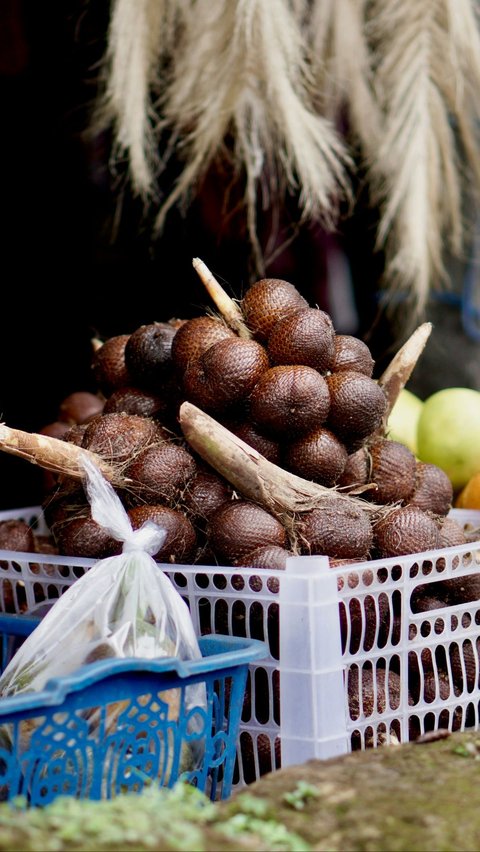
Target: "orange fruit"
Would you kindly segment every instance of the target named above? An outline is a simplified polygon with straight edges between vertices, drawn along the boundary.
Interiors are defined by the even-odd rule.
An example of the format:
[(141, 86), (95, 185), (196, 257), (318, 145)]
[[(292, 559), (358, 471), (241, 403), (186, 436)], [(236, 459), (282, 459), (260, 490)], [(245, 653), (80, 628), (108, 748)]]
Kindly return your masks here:
[(480, 510), (480, 472), (478, 472), (472, 476), (456, 498), (454, 507), (464, 509), (473, 509)]

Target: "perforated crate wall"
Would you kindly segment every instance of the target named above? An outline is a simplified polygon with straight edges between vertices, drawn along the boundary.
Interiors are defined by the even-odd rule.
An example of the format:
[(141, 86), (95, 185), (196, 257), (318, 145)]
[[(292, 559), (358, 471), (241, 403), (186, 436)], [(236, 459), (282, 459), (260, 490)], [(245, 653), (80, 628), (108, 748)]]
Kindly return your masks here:
[[(173, 786), (181, 777), (214, 799), (227, 798), (231, 791), (240, 713), (249, 663), (265, 654), (264, 643), (227, 636), (207, 636), (199, 640), (202, 657), (191, 662), (174, 659), (110, 659), (90, 663), (72, 674), (49, 680), (42, 690), (4, 697), (0, 704), (0, 800), (9, 800), (21, 795), (29, 804), (45, 805), (62, 795), (96, 799), (110, 798), (121, 792), (140, 792), (147, 786)], [(3, 668), (13, 655), (18, 645), (36, 627), (36, 620), (14, 615), (0, 615), (0, 642)]]
[[(479, 725), (479, 665), (480, 579), (478, 591), (473, 589), (480, 571), (480, 543), (395, 559), (381, 560), (331, 569), (325, 557), (292, 557), (286, 572), (199, 566), (162, 566), (189, 605), (197, 634), (225, 633), (268, 641), (270, 657), (250, 667), (241, 723), (239, 757), (234, 783), (238, 786), (280, 766), (280, 708), (282, 765), (286, 765), (315, 757), (328, 757), (351, 749), (403, 741), (441, 726), (452, 730)], [(93, 564), (93, 560), (53, 556), (44, 557), (3, 552), (0, 556), (1, 585), (0, 606), (20, 611), (37, 607), (46, 599), (55, 598)], [(412, 602), (412, 595), (420, 584), (440, 594), (445, 580), (451, 585), (449, 603), (429, 612), (419, 612), (419, 593)], [(452, 516), (480, 527), (480, 513), (453, 511)], [(10, 516), (34, 521), (38, 508), (9, 512)], [(466, 580), (470, 590), (461, 592)]]

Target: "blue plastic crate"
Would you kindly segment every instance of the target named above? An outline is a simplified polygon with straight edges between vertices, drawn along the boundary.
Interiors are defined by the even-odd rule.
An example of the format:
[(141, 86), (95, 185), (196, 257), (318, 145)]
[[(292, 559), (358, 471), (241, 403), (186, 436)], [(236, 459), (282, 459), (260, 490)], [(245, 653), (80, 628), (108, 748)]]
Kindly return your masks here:
[[(6, 801), (21, 794), (32, 805), (45, 805), (61, 795), (95, 799), (109, 798), (122, 792), (139, 792), (147, 785), (171, 786), (181, 778), (193, 784), (214, 799), (226, 798), (230, 795), (236, 756), (236, 745), (249, 663), (268, 655), (265, 643), (255, 640), (229, 636), (205, 636), (199, 640), (202, 660), (183, 662), (175, 658), (147, 659), (110, 659), (89, 663), (70, 676), (50, 680), (42, 692), (25, 693), (0, 700), (0, 733), (8, 731), (8, 742), (2, 735), (0, 747), (0, 798)], [(38, 625), (38, 620), (20, 616), (0, 615), (0, 636), (2, 671), (25, 637)], [(206, 706), (185, 708), (185, 691), (194, 684), (205, 684)]]

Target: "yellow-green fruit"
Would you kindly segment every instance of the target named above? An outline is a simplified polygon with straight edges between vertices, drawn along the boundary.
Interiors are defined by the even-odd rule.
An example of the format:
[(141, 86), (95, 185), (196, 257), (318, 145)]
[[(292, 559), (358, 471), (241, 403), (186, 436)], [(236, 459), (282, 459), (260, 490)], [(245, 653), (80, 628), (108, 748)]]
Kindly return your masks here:
[(417, 431), (418, 423), (423, 407), (423, 402), (415, 394), (403, 388), (396, 402), (388, 419), (387, 427), (389, 439), (402, 443), (417, 456)]
[(417, 429), (417, 454), (421, 461), (435, 464), (447, 473), (455, 490), (462, 488), (474, 474), (480, 470), (480, 392), (465, 388), (447, 388), (432, 395), (424, 402)]

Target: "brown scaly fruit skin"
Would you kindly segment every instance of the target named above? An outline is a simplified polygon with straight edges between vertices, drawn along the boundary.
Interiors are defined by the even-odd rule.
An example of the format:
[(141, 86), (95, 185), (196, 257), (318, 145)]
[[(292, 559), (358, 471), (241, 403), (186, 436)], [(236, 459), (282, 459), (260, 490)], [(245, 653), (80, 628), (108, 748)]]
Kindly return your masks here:
[(258, 342), (233, 337), (217, 342), (195, 361), (191, 361), (183, 377), (183, 384), (187, 399), (202, 408), (215, 412), (221, 412), (241, 403), (247, 398), (261, 376), (269, 367), (268, 357), (264, 348)]
[[(452, 671), (453, 689), (458, 694), (465, 688), (470, 692), (479, 685), (479, 678), (477, 670), (475, 649), (476, 647), (477, 655), (480, 650), (480, 637), (477, 636), (474, 640), (468, 639), (451, 645), (449, 653)], [(462, 668), (462, 660), (465, 668), (465, 677)]]
[(268, 353), (271, 363), (275, 365), (298, 364), (308, 366), (324, 374), (332, 368), (335, 352), (335, 334), (332, 322), (328, 314), (323, 311), (312, 308), (304, 308), (292, 312), (286, 317), (278, 321), (274, 326), (268, 339)]
[(235, 562), (235, 566), (242, 567), (250, 567), (268, 570), (284, 570), (286, 567), (286, 559), (294, 555), (292, 550), (274, 545), (262, 545), (243, 556)]
[(348, 456), (346, 464), (342, 473), (338, 480), (337, 485), (342, 488), (348, 489), (369, 483), (371, 478), (371, 459), (366, 449), (363, 447)]
[(420, 462), (416, 462), (416, 477), (414, 490), (408, 502), (411, 505), (439, 516), (446, 516), (450, 510), (453, 498), (453, 489), (451, 481), (445, 472), (435, 465)]
[(281, 279), (262, 279), (252, 284), (246, 294), (241, 305), (247, 326), (259, 341), (266, 342), (273, 327), (278, 321), (287, 315), (292, 309), (301, 308), (308, 308), (308, 303), (299, 292), (294, 285)]
[(76, 481), (70, 478), (66, 478), (47, 494), (42, 503), (42, 511), (47, 525), (53, 534), (55, 525), (63, 522), (73, 517), (87, 516), (89, 509), (89, 505), (83, 487)]
[[(269, 571), (285, 570), (287, 559), (294, 555), (292, 550), (274, 545), (265, 545), (257, 548), (239, 559), (235, 563), (235, 567), (249, 567)], [(248, 585), (254, 592), (258, 592), (262, 591), (264, 579), (260, 577), (252, 576), (248, 580)], [(279, 591), (279, 579), (270, 577), (266, 581), (268, 590), (277, 595)], [(232, 584), (236, 589), (240, 585), (234, 576), (232, 579)], [(243, 588), (243, 583), (241, 587), (240, 592)]]
[(28, 524), (21, 520), (14, 519), (11, 519), (0, 522), (0, 550), (8, 550), (26, 552), (30, 553), (34, 551), (34, 533)]
[(54, 525), (52, 531), (60, 554), (96, 559), (101, 559), (121, 553), (122, 544), (114, 539), (99, 525), (89, 516), (71, 518), (72, 519)]
[[(416, 461), (412, 453), (400, 443), (381, 437), (361, 448), (349, 456), (343, 472), (337, 483), (340, 487), (349, 488), (369, 483), (375, 486), (373, 490), (366, 490), (363, 495), (367, 499), (379, 504), (397, 503), (402, 502), (441, 517), (445, 516), (451, 508), (452, 496), (452, 485), (447, 475), (437, 466)], [(461, 543), (458, 539), (451, 543)]]
[(165, 377), (158, 394), (151, 391), (131, 386), (118, 389), (106, 400), (103, 414), (118, 413), (132, 414), (153, 419), (166, 428), (165, 439), (177, 436), (179, 431), (178, 420), (178, 412), (183, 399), (179, 384), (174, 375)]
[(404, 506), (393, 510), (374, 525), (374, 546), (379, 557), (400, 556), (438, 549), (440, 542), (440, 535), (438, 527), (435, 521), (421, 510), (413, 506)]
[(457, 577), (443, 581), (437, 584), (440, 588), (439, 594), (448, 606), (480, 601), (480, 575), (477, 571), (473, 571), (471, 575), (466, 575), (462, 577)]
[(172, 360), (176, 370), (181, 374), (185, 372), (190, 362), (196, 360), (213, 345), (221, 340), (235, 337), (234, 333), (223, 321), (206, 316), (202, 316), (186, 321), (177, 332), (172, 342)]
[(232, 488), (229, 483), (218, 475), (212, 470), (197, 469), (196, 473), (188, 482), (183, 495), (182, 505), (195, 523), (200, 525), (211, 517), (221, 506), (232, 501)]
[(173, 371), (173, 365), (171, 353), (173, 340), (178, 330), (172, 324), (159, 322), (141, 326), (131, 334), (125, 348), (125, 362), (129, 373), (132, 378), (131, 384), (147, 390), (160, 391), (166, 378)]
[(166, 531), (166, 538), (154, 557), (157, 562), (191, 564), (194, 560), (197, 544), (195, 531), (190, 521), (182, 511), (159, 505), (145, 505), (130, 509), (128, 513), (133, 529), (138, 529), (147, 521), (151, 521)]
[(197, 466), (193, 457), (184, 447), (172, 442), (165, 442), (147, 448), (139, 453), (125, 471), (125, 476), (133, 481), (129, 487), (129, 493), (135, 502), (160, 503), (166, 503), (172, 505), (179, 501), (180, 497), (188, 482), (196, 474)]
[[(432, 703), (438, 697), (444, 700), (450, 696), (450, 688), (448, 676), (446, 672), (441, 670), (437, 672), (438, 680), (438, 690), (435, 681), (435, 674), (433, 670), (424, 672), (424, 683), (423, 698), (428, 703)], [(454, 726), (452, 730), (456, 730)]]
[[(355, 665), (349, 669), (347, 677), (350, 715), (353, 721), (361, 718), (362, 712), (367, 719), (373, 716), (377, 718), (387, 711), (391, 712), (399, 709), (402, 698), (400, 675), (391, 669), (387, 671), (378, 667), (374, 671), (369, 667), (364, 667), (359, 678), (359, 670)], [(376, 726), (373, 722), (372, 727), (366, 727), (363, 746), (369, 748), (381, 745), (387, 742), (387, 737), (383, 729), (375, 732)], [(362, 747), (360, 734), (353, 734), (351, 743), (353, 751)], [(401, 736), (400, 726), (390, 722), (391, 733)], [(410, 726), (409, 739), (413, 738), (414, 734), (412, 726)]]
[(414, 490), (416, 478), (416, 459), (412, 452), (401, 443), (384, 439), (379, 439), (369, 445), (367, 452), (369, 453), (371, 461), (370, 481), (377, 487), (371, 492), (366, 492), (367, 498), (378, 504), (387, 504), (397, 502), (409, 502)]
[(380, 593), (377, 598), (378, 614), (373, 596), (367, 595), (361, 599), (353, 598), (339, 604), (339, 609), (342, 643), (342, 651), (344, 652), (348, 641), (348, 649), (350, 654), (355, 654), (362, 650), (369, 651), (374, 647), (384, 648), (389, 638), (393, 639), (394, 643), (398, 644), (400, 633), (399, 628), (396, 632), (394, 627), (395, 615), (390, 608), (388, 594)]
[(459, 523), (452, 518), (445, 517), (440, 527), (440, 547), (442, 548), (461, 545), (466, 543), (467, 541), (463, 528)]
[[(425, 652), (420, 655), (410, 651), (408, 662), (409, 686), (409, 702), (413, 709), (423, 699), (428, 705), (439, 698), (445, 701), (459, 695), (464, 685), (458, 645), (450, 645), (450, 659), (452, 678), (450, 679), (448, 673), (444, 667), (433, 660), (430, 652)], [(462, 651), (466, 671), (468, 688), (472, 691), (475, 681), (475, 658), (472, 644), (468, 641)], [(460, 708), (452, 708), (453, 716), (451, 720), (452, 730), (459, 730), (461, 723), (462, 713)], [(436, 723), (436, 728), (446, 728), (450, 713), (441, 713)], [(420, 671), (423, 675), (423, 684), (421, 679)], [(421, 730), (416, 730), (417, 737)]]
[(221, 507), (210, 519), (207, 534), (210, 545), (220, 561), (231, 564), (256, 548), (268, 544), (284, 547), (288, 544), (286, 530), (278, 520), (265, 510), (255, 504), (242, 500)]
[(39, 535), (35, 534), (34, 539), (34, 552), (41, 554), (46, 554), (57, 555), (59, 551), (54, 541), (53, 536), (47, 535)]
[(337, 335), (334, 342), (335, 348), (334, 358), (331, 368), (332, 372), (355, 371), (363, 374), (371, 378), (374, 366), (374, 360), (368, 347), (363, 341), (350, 335)]
[[(377, 667), (375, 672), (369, 667), (364, 667), (359, 678), (359, 669), (356, 665), (349, 669), (347, 677), (350, 717), (355, 721), (363, 715), (367, 717), (381, 713), (390, 708), (394, 710), (400, 708), (401, 694), (401, 685), (399, 676), (392, 669), (388, 673), (388, 680), (386, 670)], [(388, 685), (389, 700), (388, 701), (385, 692), (386, 681)], [(376, 681), (376, 701), (375, 698), (374, 681)]]
[(63, 436), (63, 440), (69, 443), (71, 443), (77, 446), (81, 446), (86, 429), (88, 424), (76, 424), (69, 427)]
[(106, 397), (110, 395), (118, 388), (125, 386), (131, 383), (131, 378), (125, 363), (125, 348), (130, 335), (118, 335), (108, 339), (104, 343), (94, 354), (92, 362), (92, 367), (95, 379), (99, 388)]
[(243, 772), (245, 782), (249, 784), (257, 780), (255, 765), (255, 754), (257, 755), (259, 767), (259, 775), (262, 776), (272, 771), (281, 767), (281, 747), (280, 738), (276, 737), (273, 749), (275, 755), (272, 755), (272, 748), (269, 739), (266, 734), (259, 734), (257, 738), (255, 746), (254, 745), (251, 734), (247, 732), (242, 732), (240, 739), (240, 744)]
[(350, 558), (361, 559), (368, 554), (372, 545), (373, 537), (372, 527), (368, 516), (363, 510), (356, 507), (345, 506), (333, 508), (326, 507), (303, 513), (297, 522), (296, 527), (298, 533), (299, 545), (303, 553), (318, 554), (324, 555), (337, 559), (346, 559)]
[(329, 487), (334, 485), (342, 474), (348, 458), (346, 449), (332, 432), (325, 428), (321, 427), (289, 443), (284, 452), (284, 467), (291, 472), (301, 477)]
[(275, 464), (280, 464), (280, 445), (278, 441), (263, 434), (252, 422), (246, 420), (242, 422), (229, 422), (224, 425), (234, 434), (258, 452), (268, 460)]
[(445, 585), (441, 582), (435, 582), (427, 584), (421, 584), (414, 589), (411, 596), (411, 607), (413, 613), (427, 612), (447, 606), (447, 590), (442, 588)]
[(380, 426), (386, 411), (386, 397), (380, 386), (372, 379), (359, 373), (351, 371), (346, 371), (326, 376), (330, 394), (330, 409), (327, 424), (342, 440), (364, 439), (377, 430)]
[(130, 461), (133, 456), (150, 445), (159, 442), (164, 439), (165, 433), (161, 426), (151, 419), (137, 416), (119, 413), (113, 413), (99, 416), (86, 427), (82, 442), (82, 447), (97, 453), (107, 461), (121, 465)]
[(104, 405), (104, 401), (98, 396), (89, 392), (82, 391), (78, 391), (69, 395), (62, 400), (59, 409), (59, 419), (64, 421), (69, 425), (86, 423), (94, 417), (102, 413)]
[[(35, 548), (35, 537), (33, 531), (25, 521), (10, 519), (0, 522), (0, 550), (12, 550), (24, 553), (32, 553)], [(24, 584), (4, 576), (0, 581), (0, 604), (5, 612), (19, 612), (27, 608)], [(8, 569), (8, 563), (1, 560), (0, 568)]]
[(106, 400), (104, 408), (104, 414), (119, 413), (133, 414), (142, 417), (161, 418), (167, 404), (163, 395), (158, 395), (152, 392), (146, 391), (136, 387), (129, 386), (118, 389)]
[(286, 365), (271, 368), (265, 371), (256, 384), (250, 398), (250, 410), (253, 421), (268, 434), (280, 438), (304, 434), (323, 424), (327, 417), (330, 405), (330, 397), (325, 380), (318, 372), (307, 366), (299, 365)]

